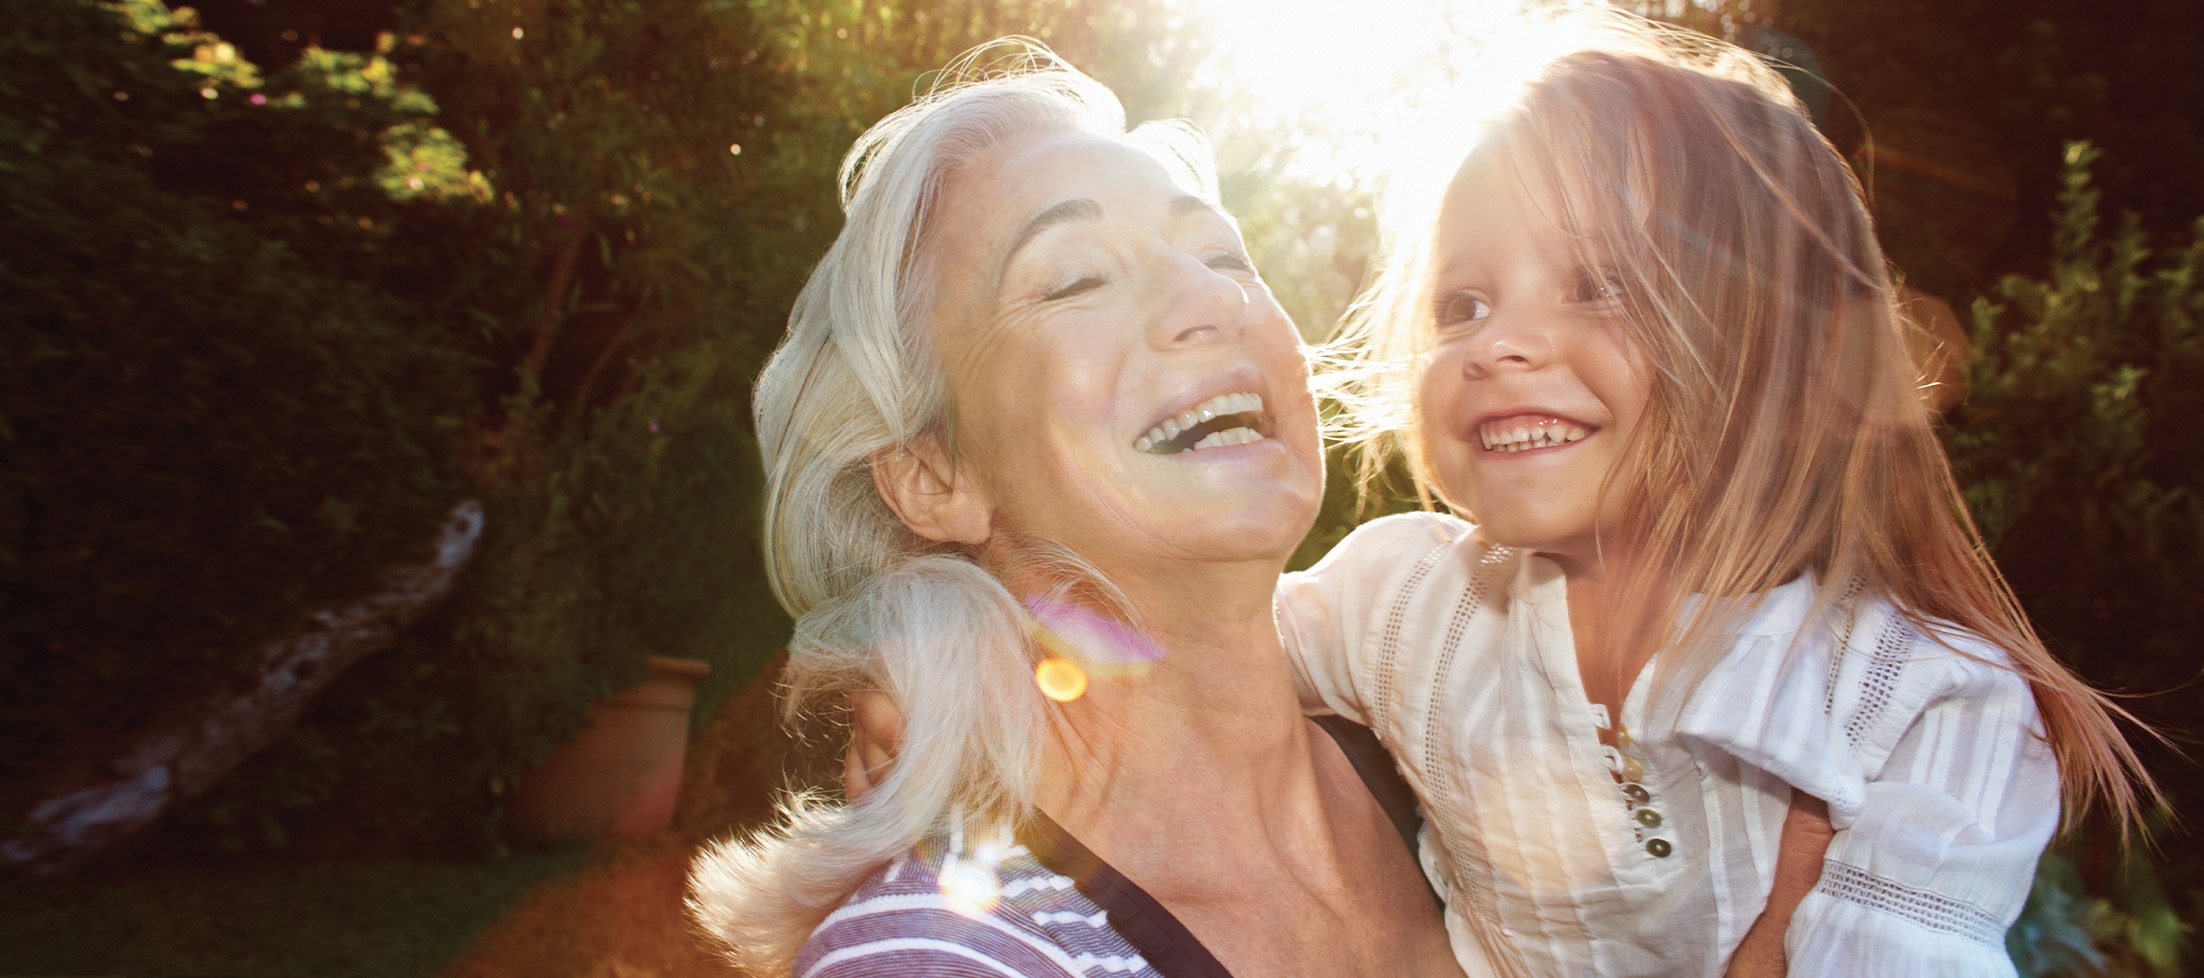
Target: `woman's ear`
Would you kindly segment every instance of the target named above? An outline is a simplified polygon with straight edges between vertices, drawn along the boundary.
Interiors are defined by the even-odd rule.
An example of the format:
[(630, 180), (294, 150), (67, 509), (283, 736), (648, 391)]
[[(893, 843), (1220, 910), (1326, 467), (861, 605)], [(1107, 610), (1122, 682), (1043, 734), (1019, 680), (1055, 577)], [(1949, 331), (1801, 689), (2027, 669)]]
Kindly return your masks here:
[(977, 546), (986, 543), (992, 535), (991, 506), (973, 479), (958, 479), (955, 466), (937, 439), (923, 436), (906, 445), (884, 449), (874, 454), (869, 465), (878, 493), (911, 532), (931, 541)]

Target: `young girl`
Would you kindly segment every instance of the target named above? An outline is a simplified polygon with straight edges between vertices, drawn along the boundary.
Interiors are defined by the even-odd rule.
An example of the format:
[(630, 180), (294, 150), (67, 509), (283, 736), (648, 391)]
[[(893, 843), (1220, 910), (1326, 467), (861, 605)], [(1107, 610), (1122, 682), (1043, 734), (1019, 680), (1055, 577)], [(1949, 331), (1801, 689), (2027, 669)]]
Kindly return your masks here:
[(1610, 22), (1595, 39), (1547, 63), (1410, 220), (1391, 228), (1393, 255), (1353, 321), (1354, 369), (1335, 376), (1372, 448), (1401, 447), (1419, 488), (1451, 511), (1382, 518), (1359, 529), (1317, 566), (1282, 582), (1278, 615), (1311, 702), (1377, 729), (1424, 802), (1426, 870), (1445, 890), (1450, 932), (1515, 972), (1544, 975), (1718, 975), (1768, 902), (1781, 826), (1794, 794), (1825, 803), (1834, 834), (1817, 884), (1787, 921), (1791, 975), (2012, 975), (2003, 940), (2059, 820), (2061, 790), (2078, 814), (2097, 801), (2128, 817), (2150, 785), (2112, 719), (2123, 712), (2062, 667), (2035, 635), (1974, 534), (1914, 383), (1889, 279), (1855, 180), (1773, 71), (1737, 48)]

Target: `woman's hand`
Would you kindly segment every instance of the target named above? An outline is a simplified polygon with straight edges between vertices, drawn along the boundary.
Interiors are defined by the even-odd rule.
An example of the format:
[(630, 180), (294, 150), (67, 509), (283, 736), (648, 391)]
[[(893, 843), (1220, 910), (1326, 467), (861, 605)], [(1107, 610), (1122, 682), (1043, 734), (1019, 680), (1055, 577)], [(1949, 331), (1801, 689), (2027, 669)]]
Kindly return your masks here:
[(1782, 833), (1773, 887), (1766, 908), (1742, 941), (1730, 961), (1724, 978), (1780, 978), (1786, 974), (1785, 940), (1790, 919), (1800, 903), (1819, 881), (1825, 853), (1834, 835), (1824, 801), (1794, 790)]
[(904, 720), (897, 702), (885, 692), (867, 691), (849, 696), (852, 730), (851, 743), (845, 756), (843, 787), (846, 800), (854, 803), (885, 778), (901, 746), (904, 733)]

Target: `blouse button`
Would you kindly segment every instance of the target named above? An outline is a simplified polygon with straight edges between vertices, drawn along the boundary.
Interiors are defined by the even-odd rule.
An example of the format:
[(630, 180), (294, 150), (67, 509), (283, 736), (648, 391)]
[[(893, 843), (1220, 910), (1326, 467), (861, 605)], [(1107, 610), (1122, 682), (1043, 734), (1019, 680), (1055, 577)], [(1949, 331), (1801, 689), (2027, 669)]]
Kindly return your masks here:
[(1636, 813), (1636, 820), (1647, 828), (1655, 828), (1662, 824), (1663, 818), (1658, 812), (1650, 808), (1639, 808)]
[(1670, 855), (1672, 848), (1668, 841), (1656, 838), (1646, 842), (1645, 849), (1649, 854), (1657, 858), (1664, 858)]
[(1624, 795), (1633, 802), (1641, 804), (1649, 800), (1650, 794), (1642, 785), (1635, 783), (1625, 783), (1622, 788)]

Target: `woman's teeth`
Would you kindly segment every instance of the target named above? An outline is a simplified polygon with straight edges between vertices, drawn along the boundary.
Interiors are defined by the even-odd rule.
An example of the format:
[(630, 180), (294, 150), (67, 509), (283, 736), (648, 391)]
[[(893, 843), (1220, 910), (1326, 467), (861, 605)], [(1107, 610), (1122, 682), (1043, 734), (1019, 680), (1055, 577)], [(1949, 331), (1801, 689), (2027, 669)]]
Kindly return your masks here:
[(1479, 434), (1484, 448), (1489, 451), (1514, 452), (1565, 444), (1581, 440), (1589, 434), (1589, 430), (1581, 426), (1557, 419), (1534, 422), (1508, 421), (1487, 423), (1479, 427)]
[(1262, 436), (1249, 427), (1233, 427), (1214, 432), (1201, 438), (1191, 446), (1191, 450), (1198, 450), (1221, 446), (1245, 444), (1260, 440)]
[(1262, 399), (1253, 392), (1236, 392), (1211, 398), (1178, 416), (1162, 422), (1134, 441), (1135, 450), (1156, 454), (1167, 454), (1254, 442), (1264, 438), (1256, 427), (1261, 421)]

